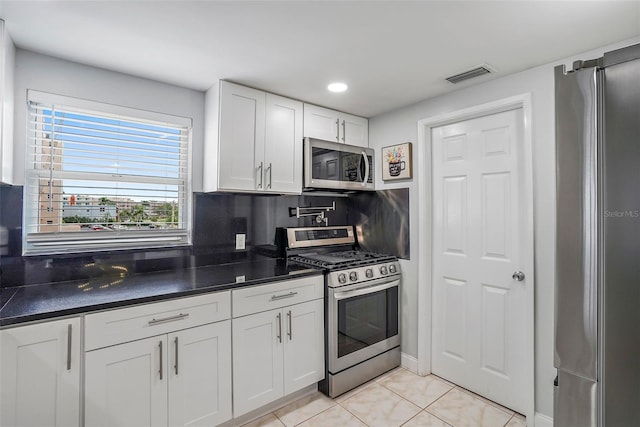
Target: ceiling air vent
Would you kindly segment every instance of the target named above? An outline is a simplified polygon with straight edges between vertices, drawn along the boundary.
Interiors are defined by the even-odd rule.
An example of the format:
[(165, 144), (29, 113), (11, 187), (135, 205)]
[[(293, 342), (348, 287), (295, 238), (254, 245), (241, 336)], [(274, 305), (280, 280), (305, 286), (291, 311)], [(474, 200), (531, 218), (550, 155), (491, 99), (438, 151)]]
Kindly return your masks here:
[(486, 74), (490, 73), (493, 71), (488, 65), (482, 65), (466, 71), (446, 78), (450, 83), (456, 84), (460, 82)]

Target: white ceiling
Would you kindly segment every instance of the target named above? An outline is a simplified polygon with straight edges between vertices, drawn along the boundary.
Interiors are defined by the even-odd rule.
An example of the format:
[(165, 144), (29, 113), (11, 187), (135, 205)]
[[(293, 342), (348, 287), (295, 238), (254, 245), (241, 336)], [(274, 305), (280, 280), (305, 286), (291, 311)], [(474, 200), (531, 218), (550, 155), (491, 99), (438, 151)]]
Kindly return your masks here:
[[(224, 79), (351, 113), (369, 117), (440, 94), (640, 35), (640, 1), (224, 1), (124, 1), (0, 0), (0, 13), (17, 47), (92, 65), (200, 90), (206, 90), (218, 79)], [(455, 86), (442, 79), (485, 62), (496, 72)], [(346, 93), (333, 94), (326, 91), (326, 85), (333, 80), (345, 81), (351, 88)]]

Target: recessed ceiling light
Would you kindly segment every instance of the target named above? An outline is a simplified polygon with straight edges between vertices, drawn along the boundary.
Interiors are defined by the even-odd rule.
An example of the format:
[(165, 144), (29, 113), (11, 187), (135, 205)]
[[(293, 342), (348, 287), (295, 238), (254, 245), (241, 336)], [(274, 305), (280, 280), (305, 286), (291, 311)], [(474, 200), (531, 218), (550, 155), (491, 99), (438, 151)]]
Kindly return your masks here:
[(328, 90), (332, 92), (343, 92), (347, 90), (348, 86), (344, 83), (339, 82), (330, 83), (327, 87)]

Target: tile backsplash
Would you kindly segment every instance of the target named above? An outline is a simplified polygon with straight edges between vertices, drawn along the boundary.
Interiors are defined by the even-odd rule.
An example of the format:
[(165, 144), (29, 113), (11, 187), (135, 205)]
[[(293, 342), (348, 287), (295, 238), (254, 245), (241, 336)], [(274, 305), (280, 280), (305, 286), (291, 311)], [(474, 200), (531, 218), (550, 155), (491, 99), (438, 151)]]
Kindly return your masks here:
[[(406, 229), (393, 232), (404, 242), (408, 242), (408, 189), (393, 190), (392, 197), (371, 193), (361, 193), (357, 197), (301, 195), (295, 196), (212, 193), (194, 193), (192, 246), (188, 247), (146, 250), (111, 251), (49, 256), (22, 256), (22, 186), (0, 186), (0, 287), (4, 287), (82, 279), (110, 274), (114, 265), (125, 266), (131, 273), (141, 273), (227, 263), (248, 259), (256, 255), (254, 249), (272, 245), (276, 227), (315, 226), (314, 217), (298, 218), (289, 216), (289, 209), (298, 206), (329, 206), (336, 201), (336, 211), (326, 213), (330, 225), (355, 224), (365, 218), (364, 233), (377, 250), (390, 252), (402, 257), (408, 257), (408, 243), (406, 251), (398, 251), (396, 242), (386, 248), (372, 237), (375, 231), (371, 224), (371, 212), (378, 212), (375, 206), (387, 204), (389, 200), (403, 200), (402, 209), (379, 209), (394, 218), (391, 222)], [(245, 233), (247, 249), (243, 251), (235, 250), (235, 233)]]

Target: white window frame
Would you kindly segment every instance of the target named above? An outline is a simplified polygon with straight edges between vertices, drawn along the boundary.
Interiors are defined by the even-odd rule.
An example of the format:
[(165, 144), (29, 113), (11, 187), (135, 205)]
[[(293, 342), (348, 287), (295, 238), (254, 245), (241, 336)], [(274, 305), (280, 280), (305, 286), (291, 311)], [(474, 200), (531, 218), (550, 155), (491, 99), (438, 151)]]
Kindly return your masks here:
[[(23, 255), (41, 255), (107, 251), (127, 249), (147, 249), (168, 247), (189, 246), (192, 241), (192, 211), (193, 207), (192, 180), (192, 145), (193, 120), (189, 118), (66, 96), (28, 89), (27, 94), (27, 102), (25, 174), (23, 209)], [(42, 174), (34, 166), (35, 152), (29, 149), (33, 143), (34, 128), (30, 124), (30, 106), (31, 102), (51, 106), (59, 106), (91, 114), (119, 117), (162, 124), (170, 124), (184, 127), (187, 131), (186, 175), (183, 182), (184, 194), (180, 211), (182, 228), (175, 230), (146, 230), (105, 233), (67, 232), (29, 232), (35, 225), (32, 219), (40, 216), (33, 214), (33, 209), (39, 209), (38, 192), (27, 188), (37, 179), (43, 179)], [(134, 180), (139, 183), (144, 182), (147, 177)], [(77, 178), (78, 172), (70, 172)]]

